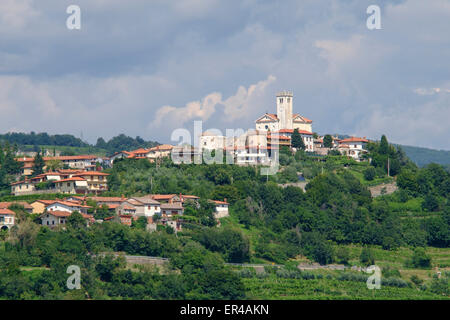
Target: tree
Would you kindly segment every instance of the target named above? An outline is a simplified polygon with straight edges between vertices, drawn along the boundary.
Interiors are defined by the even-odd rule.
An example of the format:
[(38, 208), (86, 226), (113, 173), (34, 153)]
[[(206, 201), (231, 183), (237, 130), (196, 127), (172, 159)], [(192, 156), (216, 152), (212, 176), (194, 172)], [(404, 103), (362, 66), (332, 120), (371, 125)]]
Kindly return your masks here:
[(376, 264), (375, 263), (375, 259), (373, 253), (371, 249), (367, 247), (364, 247), (361, 252), (360, 258), (360, 262), (364, 265), (368, 266)]
[(427, 255), (424, 248), (416, 248), (414, 251), (413, 255), (409, 261), (407, 261), (406, 265), (410, 267), (417, 268), (427, 269), (431, 267), (431, 257)]
[(336, 249), (336, 254), (337, 262), (343, 264), (348, 264), (350, 257), (350, 252), (348, 248), (346, 247), (341, 247), (341, 246)]
[(86, 222), (83, 216), (78, 211), (74, 211), (67, 219), (67, 225), (75, 229), (79, 229), (85, 227), (86, 227)]
[(325, 135), (323, 139), (323, 143), (324, 147), (329, 148), (331, 148), (333, 145), (333, 140), (331, 136), (332, 135), (326, 134), (328, 135)]
[(375, 178), (376, 174), (376, 169), (374, 167), (370, 166), (364, 172), (364, 177), (367, 181), (371, 181)]
[(33, 168), (32, 167), (33, 172), (33, 176), (36, 176), (43, 173), (44, 172), (43, 169), (45, 165), (45, 163), (41, 155), (40, 151), (39, 150), (34, 159)]
[(385, 135), (382, 135), (380, 143), (378, 152), (383, 155), (388, 154), (389, 150), (389, 145), (387, 139)]
[(298, 130), (299, 129), (295, 129), (291, 137), (291, 146), (294, 148), (298, 149), (305, 150), (305, 145), (303, 140)]
[(425, 197), (425, 198), (422, 204), (422, 209), (423, 209), (429, 212), (434, 212), (438, 210), (439, 208), (439, 203), (437, 197), (431, 193), (428, 193)]
[(53, 159), (54, 160), (49, 160), (47, 164), (47, 171), (52, 172), (56, 171), (57, 170), (62, 168), (63, 166), (63, 165), (62, 161)]
[(133, 227), (144, 230), (146, 229), (147, 223), (148, 222), (146, 217), (144, 216), (140, 216), (137, 220), (133, 220), (132, 223), (132, 227)]

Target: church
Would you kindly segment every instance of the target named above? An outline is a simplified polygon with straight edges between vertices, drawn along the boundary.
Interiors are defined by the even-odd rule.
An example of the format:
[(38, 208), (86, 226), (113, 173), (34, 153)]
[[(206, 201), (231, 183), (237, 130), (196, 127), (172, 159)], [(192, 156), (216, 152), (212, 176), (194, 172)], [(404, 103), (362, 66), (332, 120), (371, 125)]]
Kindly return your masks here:
[(277, 114), (267, 113), (256, 120), (256, 130), (276, 132), (290, 131), (296, 129), (307, 132), (312, 133), (312, 120), (298, 114), (293, 114), (293, 93), (288, 91), (282, 91), (276, 95)]
[(293, 93), (289, 91), (282, 91), (276, 95), (277, 114), (266, 113), (255, 121), (256, 123), (256, 128), (257, 132), (267, 132), (268, 146), (270, 146), (272, 138), (278, 139), (280, 146), (283, 140), (289, 145), (291, 136), (294, 130), (297, 129), (301, 136), (305, 145), (305, 151), (310, 152), (314, 152), (314, 142), (312, 130), (312, 120), (309, 119), (299, 114), (293, 114)]

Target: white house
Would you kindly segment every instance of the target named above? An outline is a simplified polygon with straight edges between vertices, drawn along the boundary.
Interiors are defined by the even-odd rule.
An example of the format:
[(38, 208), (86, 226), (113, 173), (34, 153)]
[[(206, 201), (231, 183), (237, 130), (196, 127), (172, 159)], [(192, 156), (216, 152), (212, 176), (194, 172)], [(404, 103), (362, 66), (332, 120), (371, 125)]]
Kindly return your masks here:
[(56, 201), (46, 206), (46, 210), (47, 212), (56, 211), (60, 211), (67, 212), (71, 213), (75, 211), (79, 211), (81, 213), (87, 213), (87, 209), (92, 207), (69, 201)]
[(229, 203), (224, 199), (226, 201), (211, 200), (215, 205), (215, 210), (214, 217), (217, 219), (229, 216), (229, 212), (228, 207), (229, 209)]
[(8, 209), (0, 209), (0, 230), (10, 229), (15, 223), (15, 214), (12, 210)]
[[(44, 213), (39, 217), (41, 217), (41, 221), (43, 226), (55, 227), (59, 225), (65, 225), (67, 222), (67, 218), (71, 216), (72, 212), (62, 211), (49, 211)], [(91, 222), (95, 221), (94, 220), (93, 216), (91, 215), (84, 214), (82, 213), (83, 218), (85, 218), (87, 225)]]
[(366, 138), (351, 137), (351, 138), (344, 139), (339, 141), (339, 145), (338, 149), (339, 151), (340, 149), (341, 153), (345, 153), (342, 151), (347, 151), (346, 154), (351, 157), (357, 160), (360, 160), (362, 155), (367, 152), (365, 148), (368, 141)]
[(116, 210), (121, 213), (132, 213), (133, 210), (126, 209), (128, 208), (134, 208), (135, 212), (132, 214), (139, 216), (151, 217), (156, 214), (160, 214), (161, 206), (160, 202), (153, 199), (149, 196), (143, 197), (133, 197), (127, 200), (120, 204)]

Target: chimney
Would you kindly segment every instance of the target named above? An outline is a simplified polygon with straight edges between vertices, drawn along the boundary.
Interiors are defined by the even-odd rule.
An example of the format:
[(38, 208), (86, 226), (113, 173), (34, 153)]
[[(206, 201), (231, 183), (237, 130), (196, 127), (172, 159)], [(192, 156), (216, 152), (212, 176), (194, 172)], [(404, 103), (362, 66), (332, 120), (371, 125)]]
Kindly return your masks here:
[(227, 202), (227, 198), (225, 196), (224, 201), (225, 202)]
[(179, 193), (179, 198), (181, 203), (183, 203), (182, 193)]

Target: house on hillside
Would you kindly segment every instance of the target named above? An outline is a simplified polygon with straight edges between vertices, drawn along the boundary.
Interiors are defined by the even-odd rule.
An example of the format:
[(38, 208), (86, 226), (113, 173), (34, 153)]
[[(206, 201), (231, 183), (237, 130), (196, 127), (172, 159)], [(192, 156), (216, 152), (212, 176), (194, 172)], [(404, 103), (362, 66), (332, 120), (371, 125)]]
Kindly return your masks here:
[(351, 137), (351, 138), (344, 139), (339, 141), (339, 145), (338, 150), (340, 150), (342, 154), (345, 154), (359, 161), (361, 158), (363, 154), (367, 153), (366, 146), (369, 141), (364, 137), (364, 138), (355, 137)]
[(0, 207), (0, 230), (4, 230), (9, 229), (15, 224), (15, 214), (12, 210), (8, 209), (1, 209)]
[(12, 202), (0, 202), (0, 209), (9, 209), (11, 206), (16, 205), (23, 207), (26, 212), (28, 213), (32, 213), (33, 209), (31, 205), (24, 201), (14, 201)]
[(36, 190), (35, 186), (32, 182), (32, 181), (25, 178), (25, 180), (20, 181), (12, 183), (11, 186), (11, 193), (16, 196), (22, 195), (31, 194)]
[(229, 209), (229, 203), (228, 203), (226, 198), (225, 197), (224, 201), (214, 200), (209, 200), (215, 204), (215, 208), (214, 217), (217, 219), (223, 218), (224, 217), (229, 216), (229, 212), (228, 207)]
[(160, 202), (153, 199), (149, 196), (145, 196), (143, 197), (133, 197), (123, 202), (117, 207), (116, 212), (119, 214), (126, 214), (131, 212), (130, 208), (134, 208), (134, 214), (137, 216), (142, 216), (151, 217), (156, 214), (160, 214)]
[[(63, 211), (59, 211), (55, 210), (56, 211), (50, 211), (43, 213), (40, 217), (42, 222), (40, 223), (44, 226), (47, 226), (51, 228), (61, 225), (65, 225), (67, 222), (68, 217), (72, 216), (72, 212)], [(95, 221), (94, 217), (91, 215), (86, 214), (82, 213), (83, 218), (86, 220), (86, 224), (87, 226)]]
[(56, 200), (46, 206), (46, 210), (47, 212), (54, 211), (62, 211), (71, 213), (75, 211), (77, 211), (81, 213), (87, 214), (87, 210), (92, 207), (78, 203), (68, 201)]
[(184, 211), (184, 209), (181, 203), (179, 202), (175, 202), (177, 203), (163, 203), (161, 204), (160, 213), (163, 216), (171, 217), (172, 216), (179, 215), (177, 216), (183, 215)]

